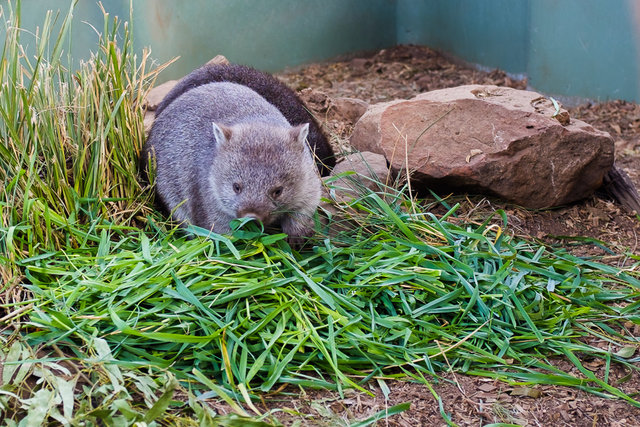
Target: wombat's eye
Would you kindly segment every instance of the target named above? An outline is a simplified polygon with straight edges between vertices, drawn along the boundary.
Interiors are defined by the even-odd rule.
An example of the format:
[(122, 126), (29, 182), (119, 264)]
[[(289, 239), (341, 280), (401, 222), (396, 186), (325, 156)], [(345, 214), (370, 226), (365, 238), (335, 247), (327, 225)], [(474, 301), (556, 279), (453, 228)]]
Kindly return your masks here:
[(233, 189), (236, 194), (239, 194), (242, 190), (242, 185), (239, 183), (233, 183)]
[(278, 198), (282, 193), (283, 192), (283, 188), (282, 185), (271, 190), (271, 197), (274, 199)]

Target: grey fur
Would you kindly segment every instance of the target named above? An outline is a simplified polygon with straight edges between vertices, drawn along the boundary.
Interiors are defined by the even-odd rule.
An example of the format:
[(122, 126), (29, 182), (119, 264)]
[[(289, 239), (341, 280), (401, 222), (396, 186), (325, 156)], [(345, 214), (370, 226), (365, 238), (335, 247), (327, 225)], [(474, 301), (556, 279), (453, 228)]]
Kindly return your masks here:
[(179, 81), (167, 94), (156, 109), (156, 115), (160, 115), (166, 107), (181, 95), (194, 88), (208, 83), (221, 82), (227, 82), (240, 84), (254, 90), (268, 102), (278, 108), (290, 124), (294, 125), (309, 123), (308, 141), (314, 155), (314, 159), (321, 175), (325, 176), (329, 175), (336, 162), (332, 147), (323, 133), (320, 126), (302, 101), (293, 90), (273, 76), (250, 67), (237, 64), (206, 64), (190, 73)]
[(279, 110), (251, 89), (237, 84), (224, 82), (206, 84), (187, 91), (169, 104), (156, 119), (144, 148), (144, 157), (156, 155), (156, 194), (167, 211), (173, 212), (173, 218), (221, 233), (230, 232), (229, 221), (239, 217), (252, 217), (260, 220), (266, 225), (279, 224), (292, 240), (311, 234), (313, 226), (312, 216), (319, 203), (321, 191), (321, 182), (306, 140), (309, 124), (292, 127)]

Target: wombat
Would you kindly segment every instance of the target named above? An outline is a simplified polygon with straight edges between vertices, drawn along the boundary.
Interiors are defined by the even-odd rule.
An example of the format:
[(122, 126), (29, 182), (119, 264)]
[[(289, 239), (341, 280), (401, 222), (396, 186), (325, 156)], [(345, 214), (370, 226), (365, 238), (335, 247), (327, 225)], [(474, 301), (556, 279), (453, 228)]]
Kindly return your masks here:
[(290, 125), (281, 112), (257, 93), (247, 87), (232, 83), (206, 83), (183, 93), (165, 106), (154, 122), (143, 151), (143, 160), (155, 155), (156, 165), (156, 194), (159, 201), (178, 221), (185, 221), (223, 234), (230, 231), (229, 223), (233, 218), (251, 217), (259, 220), (265, 225), (279, 225), (293, 243), (300, 244), (302, 237), (310, 235), (313, 229), (313, 215), (319, 203), (321, 192), (321, 182), (306, 140), (309, 130), (309, 124)]
[(322, 176), (327, 176), (335, 165), (334, 153), (331, 146), (322, 132), (319, 125), (293, 90), (288, 87), (276, 78), (268, 74), (247, 66), (232, 64), (227, 65), (217, 64), (207, 64), (195, 70), (179, 81), (158, 106), (155, 113), (158, 115), (177, 98), (184, 93), (196, 87), (213, 82), (228, 82), (241, 84), (250, 88), (259, 94), (281, 112), (291, 125), (309, 124), (309, 130), (308, 141), (313, 151), (318, 169)]

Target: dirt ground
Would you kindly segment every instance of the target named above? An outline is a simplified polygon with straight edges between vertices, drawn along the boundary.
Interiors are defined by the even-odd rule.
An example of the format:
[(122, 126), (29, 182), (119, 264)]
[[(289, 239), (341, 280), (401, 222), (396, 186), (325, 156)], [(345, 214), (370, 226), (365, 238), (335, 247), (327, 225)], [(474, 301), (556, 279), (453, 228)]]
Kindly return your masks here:
[[(501, 71), (482, 72), (456, 63), (426, 47), (400, 46), (372, 54), (340, 61), (314, 64), (279, 74), (281, 79), (297, 90), (324, 127), (332, 142), (340, 150), (349, 150), (348, 141), (354, 123), (334, 111), (332, 100), (341, 97), (355, 98), (373, 103), (412, 97), (420, 92), (466, 84), (493, 84), (523, 89), (527, 87), (526, 81), (513, 80)], [(610, 400), (567, 387), (539, 386), (524, 390), (528, 396), (521, 396), (522, 388), (487, 379), (447, 373), (444, 380), (433, 385), (434, 390), (442, 399), (445, 412), (451, 416), (453, 422), (462, 426), (476, 426), (494, 423), (508, 423), (526, 426), (640, 426), (640, 410), (620, 400)], [(560, 208), (537, 211), (525, 210), (498, 200), (479, 196), (452, 195), (469, 217), (485, 218), (494, 209), (506, 209), (512, 233), (540, 240), (548, 244), (565, 246), (579, 254), (605, 256), (605, 262), (617, 263), (630, 262), (628, 258), (606, 256), (606, 252), (592, 243), (586, 243), (574, 237), (586, 236), (606, 242), (617, 252), (638, 253), (639, 218), (614, 202), (605, 194), (597, 194), (581, 202)], [(343, 399), (333, 392), (287, 388), (288, 396), (266, 397), (266, 406), (291, 409), (274, 415), (286, 425), (343, 425), (345, 420), (363, 419), (398, 403), (411, 402), (410, 410), (378, 422), (378, 425), (399, 426), (446, 425), (439, 411), (437, 402), (426, 385), (398, 381), (385, 383), (391, 388), (387, 401), (377, 383), (369, 384), (375, 398), (363, 393), (349, 392)], [(636, 187), (640, 187), (640, 105), (623, 101), (610, 101), (602, 103), (590, 103), (568, 108), (572, 117), (583, 120), (611, 134), (616, 144), (616, 162), (630, 176)], [(638, 397), (640, 379), (636, 371), (631, 380), (624, 383), (624, 390)], [(611, 375), (627, 375), (621, 367), (615, 367)], [(604, 368), (596, 364), (592, 367), (595, 373)], [(305, 420), (298, 414), (310, 414)]]
[[(338, 152), (350, 150), (348, 143), (354, 123), (335, 112), (332, 100), (342, 97), (356, 98), (371, 104), (412, 97), (422, 92), (468, 84), (492, 84), (526, 90), (527, 81), (512, 79), (500, 70), (485, 72), (473, 69), (450, 60), (432, 49), (419, 46), (400, 46), (370, 55), (337, 62), (313, 64), (278, 75), (286, 83), (300, 92), (301, 97), (320, 121)], [(513, 232), (541, 239), (550, 244), (559, 243), (558, 237), (585, 236), (601, 240), (620, 248), (637, 253), (640, 221), (605, 194), (597, 194), (586, 200), (566, 207), (537, 211), (523, 210), (496, 199), (474, 197), (462, 208), (476, 211), (480, 219), (493, 209), (505, 209)], [(572, 118), (583, 120), (602, 130), (609, 132), (614, 139), (616, 148), (616, 162), (630, 177), (636, 186), (640, 189), (640, 105), (618, 100), (601, 103), (590, 103), (568, 108)], [(451, 196), (464, 205), (467, 198), (455, 194)]]

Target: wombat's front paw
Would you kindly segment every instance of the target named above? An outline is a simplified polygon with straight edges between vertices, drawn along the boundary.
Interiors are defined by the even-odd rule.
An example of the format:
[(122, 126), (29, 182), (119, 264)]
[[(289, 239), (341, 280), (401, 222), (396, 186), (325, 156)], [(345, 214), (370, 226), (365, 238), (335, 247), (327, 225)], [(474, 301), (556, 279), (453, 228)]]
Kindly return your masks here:
[(291, 248), (298, 251), (301, 250), (304, 245), (305, 242), (305, 238), (300, 236), (290, 236), (286, 239)]
[(282, 231), (288, 235), (287, 242), (295, 249), (300, 249), (305, 242), (306, 238), (310, 237), (313, 233), (313, 220), (310, 218), (304, 218), (287, 216), (282, 220), (281, 225)]

